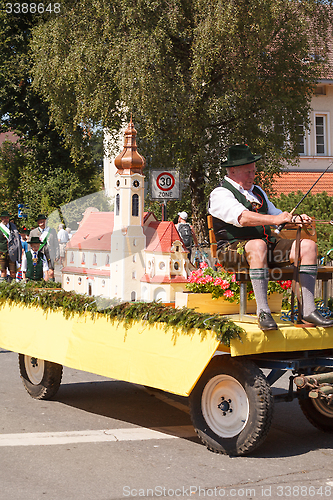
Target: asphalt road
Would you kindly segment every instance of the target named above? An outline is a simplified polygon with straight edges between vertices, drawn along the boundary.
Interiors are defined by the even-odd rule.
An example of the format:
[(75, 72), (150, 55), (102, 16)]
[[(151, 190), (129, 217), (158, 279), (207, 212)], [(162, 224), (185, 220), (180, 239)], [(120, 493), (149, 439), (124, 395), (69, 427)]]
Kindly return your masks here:
[[(286, 498), (321, 499), (333, 497), (333, 436), (316, 430), (304, 417), (297, 402), (276, 404), (273, 424), (267, 439), (251, 456), (233, 458), (212, 453), (195, 437), (187, 409), (187, 401), (158, 391), (152, 392), (143, 387), (104, 378), (65, 367), (62, 386), (53, 401), (39, 401), (32, 399), (24, 389), (19, 376), (17, 354), (0, 349), (0, 499), (13, 500), (111, 500), (129, 498), (232, 498), (239, 499)], [(286, 377), (279, 385), (286, 386)]]

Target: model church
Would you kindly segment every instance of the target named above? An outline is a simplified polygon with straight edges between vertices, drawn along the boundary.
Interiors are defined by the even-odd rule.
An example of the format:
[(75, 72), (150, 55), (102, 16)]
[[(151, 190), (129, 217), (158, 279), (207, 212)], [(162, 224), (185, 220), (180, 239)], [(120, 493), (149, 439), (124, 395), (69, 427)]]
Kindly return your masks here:
[(86, 210), (78, 229), (67, 245), (65, 263), (62, 273), (62, 285), (65, 290), (73, 290), (84, 294), (118, 299), (124, 301), (142, 300), (147, 301), (160, 301), (164, 303), (175, 302), (175, 293), (185, 290), (188, 267), (187, 252), (173, 222), (158, 221), (152, 212), (144, 212), (144, 179), (143, 170), (146, 160), (137, 152), (136, 139), (136, 131), (131, 120), (125, 132), (124, 149), (115, 159), (114, 191), (115, 193), (114, 212), (100, 212), (93, 208)]

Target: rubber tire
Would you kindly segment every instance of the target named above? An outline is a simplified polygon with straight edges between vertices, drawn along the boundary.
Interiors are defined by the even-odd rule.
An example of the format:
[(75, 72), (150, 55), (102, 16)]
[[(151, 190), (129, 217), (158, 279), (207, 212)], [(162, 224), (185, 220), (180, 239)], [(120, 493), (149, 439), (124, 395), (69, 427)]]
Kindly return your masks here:
[[(232, 358), (228, 355), (218, 355), (213, 358), (207, 367), (190, 395), (190, 415), (196, 432), (202, 441), (210, 451), (233, 456), (245, 455), (251, 452), (263, 442), (269, 431), (273, 417), (274, 401), (270, 386), (260, 369), (250, 360)], [(213, 430), (206, 421), (202, 410), (204, 390), (214, 384), (213, 378), (223, 375), (229, 376), (229, 382), (240, 389), (240, 391), (247, 400), (248, 415), (245, 425), (240, 431), (236, 430), (234, 435), (230, 437), (224, 437)], [(219, 419), (219, 410), (217, 413), (215, 405), (211, 404), (210, 409), (216, 412)], [(223, 423), (223, 418), (218, 422)]]
[[(55, 396), (60, 386), (62, 377), (63, 369), (62, 365), (34, 358), (23, 354), (19, 354), (19, 366), (20, 374), (24, 387), (32, 398), (40, 400), (45, 400), (50, 399)], [(32, 374), (34, 370), (33, 365), (36, 363), (37, 368), (39, 363), (42, 368), (40, 373), (35, 372), (37, 376), (35, 380), (33, 379)], [(32, 365), (30, 374), (29, 375), (30, 364)]]
[[(309, 397), (305, 399), (299, 399), (299, 404), (302, 411), (304, 415), (311, 424), (318, 429), (325, 432), (329, 433), (333, 433), (333, 405), (328, 405), (325, 400), (319, 399), (314, 399)], [(319, 373), (328, 372), (332, 371), (332, 367), (319, 367), (313, 370), (314, 373)]]

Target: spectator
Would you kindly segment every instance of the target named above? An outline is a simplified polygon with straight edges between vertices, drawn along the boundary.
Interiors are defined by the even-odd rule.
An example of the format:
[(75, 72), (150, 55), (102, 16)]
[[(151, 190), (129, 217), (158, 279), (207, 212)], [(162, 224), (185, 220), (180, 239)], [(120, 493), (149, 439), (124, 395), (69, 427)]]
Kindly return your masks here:
[(38, 227), (33, 229), (30, 233), (30, 239), (35, 236), (39, 237), (41, 241), (42, 246), (41, 250), (44, 254), (47, 260), (49, 270), (48, 273), (48, 277), (50, 281), (55, 281), (54, 276), (54, 265), (59, 259), (59, 253), (60, 253), (57, 235), (55, 229), (46, 226), (46, 222), (47, 218), (44, 214), (39, 214), (37, 218)]
[(69, 227), (66, 227), (66, 230), (68, 234), (69, 240), (73, 237), (71, 236), (73, 236), (71, 231), (73, 230)]
[(48, 279), (48, 266), (46, 257), (43, 252), (39, 250), (41, 242), (38, 236), (33, 236), (35, 237), (30, 238), (29, 244), (31, 248), (28, 252), (23, 254), (22, 263), (22, 271), (23, 279), (26, 279), (35, 281), (39, 281), (43, 279), (43, 275), (45, 275), (45, 281), (49, 280)]
[(191, 249), (193, 245), (193, 240), (196, 247), (198, 245), (198, 241), (193, 228), (187, 221), (188, 217), (187, 213), (183, 211), (178, 213), (178, 222), (176, 225), (177, 230), (188, 252), (188, 259), (191, 260)]
[(11, 281), (16, 278), (16, 262), (21, 263), (22, 253), (21, 239), (17, 228), (14, 223), (9, 221), (10, 215), (7, 211), (3, 211), (0, 215), (0, 268), (1, 274), (0, 281), (3, 281), (7, 279), (7, 268), (9, 271), (9, 275), (8, 280)]
[(58, 227), (58, 234), (57, 234), (60, 252), (60, 265), (63, 266), (63, 264), (65, 256), (65, 251), (66, 245), (69, 240), (69, 236), (67, 230), (64, 229), (64, 224), (60, 223)]

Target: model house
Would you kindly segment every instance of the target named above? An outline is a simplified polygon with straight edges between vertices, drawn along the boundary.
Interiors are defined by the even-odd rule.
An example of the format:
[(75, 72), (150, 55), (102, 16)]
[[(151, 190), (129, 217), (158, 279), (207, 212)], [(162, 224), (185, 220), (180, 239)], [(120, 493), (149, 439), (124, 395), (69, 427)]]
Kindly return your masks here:
[(62, 285), (65, 290), (73, 290), (90, 295), (114, 298), (126, 301), (131, 300), (159, 300), (167, 303), (175, 301), (175, 293), (184, 290), (187, 278), (187, 252), (173, 222), (159, 222), (151, 212), (144, 213), (144, 158), (137, 152), (136, 141), (136, 131), (131, 120), (125, 132), (124, 150), (115, 158), (116, 173), (114, 177), (114, 189), (115, 195), (114, 212), (99, 212), (93, 209), (86, 210), (78, 230), (67, 245), (65, 265), (62, 271)]

